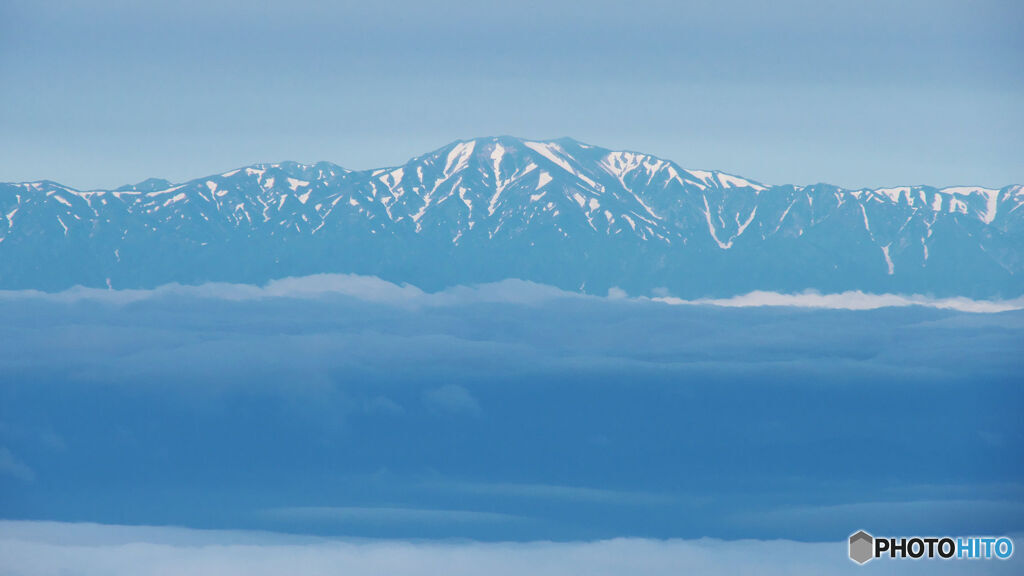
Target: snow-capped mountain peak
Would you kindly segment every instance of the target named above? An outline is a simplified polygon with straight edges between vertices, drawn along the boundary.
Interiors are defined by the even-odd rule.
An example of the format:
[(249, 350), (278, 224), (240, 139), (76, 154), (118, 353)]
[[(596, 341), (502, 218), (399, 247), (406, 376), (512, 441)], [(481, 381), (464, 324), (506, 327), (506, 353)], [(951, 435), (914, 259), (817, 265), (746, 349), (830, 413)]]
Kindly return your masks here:
[(355, 172), (327, 162), (257, 164), (181, 183), (152, 179), (113, 190), (80, 191), (49, 181), (0, 184), (0, 286), (57, 288), (73, 284), (148, 285), (165, 281), (232, 280), (256, 281), (299, 273), (337, 271), (376, 273), (426, 286), (519, 277), (570, 287), (627, 286), (646, 291), (662, 286), (699, 295), (771, 288), (866, 288), (959, 293), (1021, 293), (1022, 187), (912, 186), (848, 190), (826, 184), (771, 186), (720, 171), (688, 169), (654, 155), (597, 147), (569, 139), (533, 140), (503, 136), (457, 141), (397, 166)]

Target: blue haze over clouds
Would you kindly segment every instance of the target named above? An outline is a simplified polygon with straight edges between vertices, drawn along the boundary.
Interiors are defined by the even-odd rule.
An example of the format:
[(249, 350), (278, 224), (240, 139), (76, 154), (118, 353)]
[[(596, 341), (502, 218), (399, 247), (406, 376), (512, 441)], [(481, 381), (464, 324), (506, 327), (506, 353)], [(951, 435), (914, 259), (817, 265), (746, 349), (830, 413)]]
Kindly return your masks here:
[(0, 299), (2, 495), (0, 514), (3, 518), (270, 530), (375, 537), (468, 537), (480, 540), (591, 539), (627, 536), (842, 540), (853, 526), (868, 525), (884, 533), (1001, 533), (1022, 531), (1021, 438), (1021, 311), (977, 315), (918, 307), (866, 311), (672, 306), (657, 302), (584, 297), (518, 281), (431, 295), (369, 279), (338, 277), (343, 290), (318, 291), (316, 279), (301, 280), (276, 295), (242, 296), (228, 285), (178, 291), (106, 293), (83, 298), (5, 293)]

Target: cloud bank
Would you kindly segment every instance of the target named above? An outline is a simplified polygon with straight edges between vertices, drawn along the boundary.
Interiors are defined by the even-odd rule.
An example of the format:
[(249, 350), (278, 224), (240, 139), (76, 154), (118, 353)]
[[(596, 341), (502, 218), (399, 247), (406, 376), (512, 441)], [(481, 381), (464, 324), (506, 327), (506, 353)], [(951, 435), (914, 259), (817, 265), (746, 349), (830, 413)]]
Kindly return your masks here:
[(675, 305), (704, 305), (737, 308), (764, 307), (788, 307), (845, 310), (872, 310), (884, 308), (917, 306), (976, 313), (994, 313), (1024, 309), (1024, 299), (1002, 300), (975, 300), (967, 298), (932, 298), (920, 295), (872, 294), (856, 291), (828, 294), (809, 292), (797, 294), (785, 294), (773, 292), (756, 291), (748, 294), (728, 298), (685, 300), (671, 297), (657, 297), (652, 300)]
[[(0, 291), (0, 300), (39, 299), (60, 302), (95, 301), (124, 304), (155, 298), (177, 296), (244, 301), (283, 298), (307, 299), (340, 296), (376, 303), (396, 305), (447, 306), (471, 303), (535, 304), (560, 299), (599, 298), (618, 301), (630, 300), (626, 292), (613, 287), (605, 298), (565, 291), (555, 287), (517, 279), (469, 286), (457, 286), (431, 293), (409, 284), (396, 284), (376, 277), (350, 274), (318, 274), (275, 280), (263, 285), (212, 283), (197, 285), (169, 284), (150, 289), (129, 289), (105, 290), (96, 288), (78, 287), (55, 293), (32, 290)], [(828, 294), (809, 292), (794, 294), (757, 291), (732, 297), (686, 300), (670, 296), (638, 297), (633, 300), (652, 301), (674, 305), (711, 306), (737, 308), (762, 307), (786, 307), (849, 310), (870, 310), (883, 308), (916, 306), (976, 313), (993, 313), (1024, 309), (1024, 298), (1005, 300), (975, 300), (967, 298), (934, 298), (922, 295), (872, 294), (856, 291)]]
[(0, 295), (0, 517), (270, 531), (385, 539), (466, 538), (478, 541), (603, 541), (618, 537), (837, 540), (859, 527), (892, 533), (1000, 533), (1022, 531), (1022, 470), (1020, 425), (1024, 311), (977, 314), (910, 304), (863, 310), (768, 306), (674, 305), (642, 298), (582, 296), (516, 281), (430, 293), (373, 278), (325, 276), (254, 286), (211, 285), (132, 291)]
[(20, 576), (75, 574), (81, 576), (157, 576), (185, 574), (196, 576), (251, 576), (288, 574), (357, 576), (385, 574), (392, 576), (478, 576), (619, 575), (676, 576), (680, 574), (750, 576), (845, 574), (1018, 574), (1024, 564), (1019, 554), (1009, 560), (961, 562), (875, 560), (863, 568), (848, 561), (845, 543), (806, 543), (783, 540), (658, 540), (629, 538), (583, 542), (479, 543), (475, 542), (372, 540), (357, 541), (298, 538), (273, 534), (38, 522), (6, 522), (0, 522), (0, 562), (5, 574)]

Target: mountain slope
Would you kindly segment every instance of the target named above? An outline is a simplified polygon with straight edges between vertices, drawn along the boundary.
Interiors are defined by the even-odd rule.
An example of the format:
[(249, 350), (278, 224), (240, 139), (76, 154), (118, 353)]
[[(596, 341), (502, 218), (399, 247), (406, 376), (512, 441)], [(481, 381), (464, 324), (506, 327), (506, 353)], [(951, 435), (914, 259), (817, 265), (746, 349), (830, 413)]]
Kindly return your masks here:
[(79, 191), (50, 181), (0, 184), (0, 288), (62, 289), (74, 285), (144, 287), (170, 282), (232, 281), (259, 282), (278, 277), (325, 272), (363, 273), (431, 288), (517, 277), (600, 294), (615, 285), (643, 295), (664, 289), (681, 296), (723, 296), (754, 290), (859, 290), (993, 297), (1023, 294), (1024, 186), (1010, 186), (997, 190), (978, 187), (935, 188), (923, 186), (849, 191), (830, 185), (770, 186), (721, 172), (690, 170), (650, 155), (601, 148), (566, 139), (544, 142), (501, 137), (459, 141), (393, 168), (352, 172), (333, 164), (260, 164), (179, 184), (154, 179), (110, 191)]

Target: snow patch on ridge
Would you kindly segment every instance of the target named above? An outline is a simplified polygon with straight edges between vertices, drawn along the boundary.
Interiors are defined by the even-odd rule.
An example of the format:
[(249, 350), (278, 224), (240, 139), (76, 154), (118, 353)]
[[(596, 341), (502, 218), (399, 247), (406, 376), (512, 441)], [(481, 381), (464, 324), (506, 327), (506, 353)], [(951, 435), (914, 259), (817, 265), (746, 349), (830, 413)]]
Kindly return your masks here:
[(538, 183), (535, 190), (539, 190), (552, 181), (550, 174), (545, 171), (541, 171), (539, 174)]
[(889, 253), (890, 245), (881, 246), (881, 247), (887, 267), (887, 271), (888, 275), (894, 275), (894, 265)]
[(535, 151), (567, 172), (577, 177), (585, 182), (594, 189), (603, 191), (603, 187), (599, 184), (590, 178), (576, 170), (564, 159), (557, 155), (562, 149), (556, 144), (539, 142), (532, 142), (526, 141), (524, 145)]
[(445, 176), (449, 176), (454, 172), (462, 169), (466, 167), (475, 147), (476, 142), (471, 140), (467, 142), (463, 142), (456, 144), (448, 154), (444, 171)]

